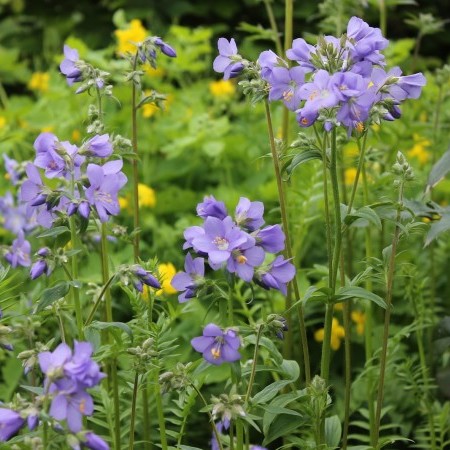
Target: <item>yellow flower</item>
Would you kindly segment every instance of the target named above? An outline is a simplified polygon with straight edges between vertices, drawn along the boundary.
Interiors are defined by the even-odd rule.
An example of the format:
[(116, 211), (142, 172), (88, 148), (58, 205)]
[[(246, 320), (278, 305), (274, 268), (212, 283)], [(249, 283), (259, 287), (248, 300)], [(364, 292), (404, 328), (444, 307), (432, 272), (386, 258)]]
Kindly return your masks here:
[(28, 87), (30, 90), (39, 91), (43, 93), (47, 92), (48, 91), (49, 79), (49, 73), (45, 72), (37, 72), (33, 73), (28, 83)]
[(129, 201), (128, 198), (124, 197), (119, 197), (118, 199), (120, 208), (121, 210), (124, 209), (128, 209), (129, 205)]
[(161, 284), (161, 289), (156, 292), (156, 295), (160, 295), (164, 293), (169, 295), (179, 292), (171, 286), (171, 282), (173, 278), (176, 273), (176, 267), (171, 263), (162, 263), (158, 265), (159, 280)]
[(116, 51), (120, 54), (126, 54), (127, 52), (135, 54), (136, 50), (136, 43), (142, 42), (147, 36), (148, 32), (143, 26), (140, 20), (134, 18), (130, 23), (128, 28), (121, 30), (117, 30), (114, 32), (116, 36), (118, 43)]
[(348, 185), (353, 185), (354, 182), (356, 178), (357, 170), (356, 168), (350, 168), (345, 170), (344, 179), (345, 177), (345, 184)]
[(337, 311), (343, 311), (343, 308), (344, 306), (342, 302), (338, 303), (337, 302), (334, 306), (334, 310)]
[[(331, 339), (331, 347), (335, 352), (339, 349), (341, 345), (341, 341), (345, 335), (345, 331), (343, 327), (339, 323), (338, 318), (333, 318), (332, 322)], [(318, 342), (322, 342), (324, 338), (324, 328), (317, 330), (314, 334), (314, 339)]]
[(221, 98), (232, 97), (236, 90), (234, 83), (229, 80), (220, 80), (214, 81), (209, 83), (209, 89), (211, 93), (214, 97)]
[(47, 132), (53, 132), (54, 130), (54, 126), (50, 125), (48, 126), (42, 127), (41, 130), (42, 133)]
[(156, 204), (156, 195), (154, 190), (145, 184), (139, 183), (138, 186), (138, 198), (139, 206), (142, 207), (154, 207)]
[(4, 128), (6, 124), (6, 118), (4, 116), (0, 116), (0, 129)]
[(413, 135), (414, 145), (407, 153), (409, 157), (416, 158), (421, 164), (425, 164), (430, 159), (430, 155), (426, 150), (426, 148), (431, 146), (431, 142), (425, 138), (422, 137), (418, 134), (414, 133)]
[(143, 105), (142, 106), (142, 114), (144, 118), (149, 118), (153, 116), (160, 108), (153, 102), (149, 102), (151, 103), (146, 103)]
[(358, 335), (362, 335), (364, 334), (364, 330), (366, 318), (366, 316), (363, 312), (357, 311), (352, 311), (351, 314), (351, 318), (356, 325), (356, 330)]
[(81, 138), (81, 134), (79, 130), (78, 129), (74, 129), (72, 133), (72, 141), (77, 142), (79, 142)]

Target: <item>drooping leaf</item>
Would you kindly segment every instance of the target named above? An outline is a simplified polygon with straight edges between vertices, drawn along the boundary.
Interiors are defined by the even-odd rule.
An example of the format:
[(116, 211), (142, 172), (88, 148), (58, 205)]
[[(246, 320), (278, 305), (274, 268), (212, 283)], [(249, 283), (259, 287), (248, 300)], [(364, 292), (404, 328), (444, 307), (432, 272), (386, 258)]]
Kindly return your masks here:
[(450, 147), (435, 164), (432, 168), (427, 181), (427, 186), (426, 190), (428, 191), (437, 185), (450, 171)]
[(42, 294), (41, 298), (35, 310), (35, 313), (38, 313), (58, 300), (65, 297), (69, 291), (70, 285), (68, 281), (63, 281), (50, 288), (44, 290)]
[(371, 301), (383, 308), (386, 309), (386, 304), (384, 300), (379, 296), (361, 287), (355, 286), (347, 286), (340, 288), (335, 296), (335, 300), (341, 301), (354, 298), (355, 299), (363, 299)]
[(430, 228), (425, 239), (425, 246), (428, 246), (431, 242), (437, 238), (443, 233), (450, 230), (450, 214), (444, 214), (439, 221), (434, 222), (430, 227)]

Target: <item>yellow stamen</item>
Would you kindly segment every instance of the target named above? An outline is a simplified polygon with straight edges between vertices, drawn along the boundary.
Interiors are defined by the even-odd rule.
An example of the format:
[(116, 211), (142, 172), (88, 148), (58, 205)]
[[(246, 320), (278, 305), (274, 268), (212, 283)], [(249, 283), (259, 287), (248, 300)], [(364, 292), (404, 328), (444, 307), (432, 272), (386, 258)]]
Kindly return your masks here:
[(221, 351), (220, 346), (218, 346), (216, 347), (211, 349), (211, 353), (214, 359), (218, 359), (221, 355)]
[(239, 255), (236, 259), (236, 260), (238, 263), (239, 264), (245, 264), (247, 262), (247, 258), (243, 255)]

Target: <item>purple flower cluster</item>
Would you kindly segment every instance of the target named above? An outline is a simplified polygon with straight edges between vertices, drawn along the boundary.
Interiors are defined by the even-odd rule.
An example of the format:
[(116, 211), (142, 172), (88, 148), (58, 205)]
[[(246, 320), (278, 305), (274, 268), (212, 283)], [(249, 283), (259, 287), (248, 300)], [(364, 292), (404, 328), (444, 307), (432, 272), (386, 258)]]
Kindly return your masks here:
[(263, 264), (266, 258), (266, 253), (276, 254), (284, 249), (285, 236), (280, 226), (276, 225), (263, 227), (265, 222), (263, 218), (264, 206), (262, 202), (253, 202), (242, 196), (235, 210), (234, 219), (229, 215), (223, 202), (217, 200), (212, 196), (207, 196), (197, 207), (197, 213), (204, 221), (203, 226), (195, 226), (187, 228), (184, 233), (186, 241), (183, 248), (195, 251), (200, 257), (194, 258), (188, 253), (185, 263), (185, 272), (181, 272), (175, 275), (171, 283), (174, 288), (183, 292), (179, 297), (179, 302), (184, 302), (191, 298), (195, 297), (197, 290), (204, 282), (205, 258), (212, 270), (217, 270), (223, 267), (230, 273), (234, 274), (246, 282), (255, 281), (267, 289), (273, 288), (285, 293), (287, 283), (295, 276), (295, 267), (281, 256), (277, 256), (273, 262), (268, 265)]
[[(95, 210), (101, 222), (107, 222), (110, 215), (117, 215), (120, 209), (118, 199), (118, 193), (128, 180), (121, 170), (123, 164), (121, 160), (113, 160), (100, 165), (96, 163), (99, 158), (107, 158), (112, 155), (113, 147), (108, 134), (97, 135), (86, 141), (80, 148), (67, 141), (60, 141), (53, 133), (41, 133), (33, 144), (37, 154), (34, 163), (29, 163), (26, 167), (27, 178), (23, 183), (20, 190), (20, 198), (26, 206), (28, 220), (34, 221), (43, 227), (50, 228), (58, 213), (70, 215), (77, 213), (85, 219), (89, 217), (91, 210)], [(44, 182), (39, 169), (43, 170), (46, 179), (56, 179), (60, 182), (57, 187), (52, 189)]]
[[(65, 420), (69, 430), (73, 433), (81, 432), (83, 416), (92, 415), (94, 408), (93, 399), (85, 390), (97, 385), (105, 376), (100, 370), (98, 364), (91, 359), (93, 350), (90, 342), (79, 342), (75, 341), (73, 353), (68, 345), (62, 343), (52, 352), (47, 351), (39, 353), (38, 357), (40, 368), (45, 375), (44, 388), (45, 392), (51, 395), (52, 399), (49, 412), (50, 416), (59, 421)], [(86, 441), (93, 438), (93, 433), (89, 432), (90, 438), (86, 437)], [(104, 441), (95, 436), (96, 440)], [(105, 448), (109, 448), (105, 442)], [(92, 448), (103, 448), (101, 447), (88, 447)]]
[[(399, 105), (408, 98), (417, 98), (426, 82), (425, 77), (420, 73), (404, 76), (398, 66), (386, 73), (384, 55), (380, 52), (387, 47), (388, 41), (382, 35), (380, 29), (371, 27), (360, 18), (352, 17), (348, 24), (346, 33), (341, 39), (331, 36), (320, 37), (316, 46), (309, 45), (303, 38), (295, 39), (286, 54), (289, 60), (297, 64), (291, 68), (289, 63), (271, 51), (262, 52), (258, 60), (258, 68), (261, 78), (269, 84), (269, 101), (281, 100), (291, 110), (296, 112), (297, 121), (301, 127), (309, 127), (318, 120), (322, 122), (326, 131), (330, 131), (332, 127), (341, 125), (345, 127), (350, 135), (354, 128), (361, 132), (372, 114), (377, 121), (379, 116), (386, 120), (393, 120), (401, 116)], [(230, 77), (232, 72), (236, 76), (245, 66), (233, 40), (229, 43), (222, 37), (219, 41), (219, 56), (215, 59), (214, 69), (219, 72), (224, 72), (224, 78)], [(238, 63), (240, 68), (236, 69)]]

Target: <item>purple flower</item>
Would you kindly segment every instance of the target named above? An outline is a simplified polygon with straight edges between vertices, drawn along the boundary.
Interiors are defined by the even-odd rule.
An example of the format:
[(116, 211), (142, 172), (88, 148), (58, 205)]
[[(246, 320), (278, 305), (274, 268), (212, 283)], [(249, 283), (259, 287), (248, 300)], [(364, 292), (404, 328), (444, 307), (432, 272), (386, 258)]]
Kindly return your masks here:
[(4, 153), (3, 156), (5, 164), (5, 170), (6, 170), (9, 177), (9, 179), (13, 185), (16, 185), (20, 179), (20, 175), (17, 170), (18, 166), (19, 168), (19, 163), (15, 160), (11, 158), (10, 159), (6, 153)]
[(262, 226), (264, 223), (263, 215), (264, 211), (264, 204), (258, 201), (252, 202), (248, 199), (244, 197), (241, 197), (235, 211), (235, 220), (238, 225), (248, 229), (249, 231), (253, 231)]
[(257, 280), (261, 286), (267, 289), (273, 288), (279, 290), (285, 295), (287, 294), (287, 285), (295, 276), (295, 266), (288, 261), (290, 260), (285, 260), (283, 256), (277, 256), (275, 259), (266, 270), (259, 270), (257, 273)]
[(74, 341), (74, 351), (72, 357), (64, 366), (64, 374), (77, 382), (79, 387), (88, 388), (92, 387), (98, 384), (105, 376), (105, 374), (101, 373), (98, 364), (94, 361), (91, 358), (93, 350), (92, 346), (90, 342), (82, 342)]
[(91, 156), (105, 158), (110, 156), (113, 152), (113, 148), (108, 134), (101, 135), (97, 135), (88, 140), (83, 146), (83, 150), (87, 152)]
[(239, 360), (241, 356), (238, 351), (241, 344), (240, 339), (235, 331), (231, 329), (223, 330), (216, 325), (211, 323), (206, 326), (203, 331), (203, 336), (198, 337), (191, 339), (191, 344), (196, 351), (203, 353), (203, 357), (212, 364), (219, 365), (225, 362), (233, 362)]
[(202, 252), (208, 255), (210, 265), (214, 268), (228, 260), (231, 256), (231, 252), (247, 241), (250, 236), (236, 226), (228, 215), (225, 219), (221, 220), (215, 217), (209, 217), (205, 220), (204, 227), (204, 233), (200, 233), (192, 239), (192, 244), (195, 250)]
[(92, 414), (94, 409), (93, 401), (91, 396), (69, 379), (65, 378), (51, 385), (50, 393), (55, 394), (50, 407), (50, 415), (57, 420), (66, 420), (69, 430), (74, 433), (81, 431), (82, 427), (82, 420), (83, 416)]
[(20, 192), (20, 200), (30, 204), (30, 206), (38, 206), (44, 204), (46, 201), (46, 194), (44, 194), (44, 186), (40, 175), (37, 167), (30, 163), (26, 167), (26, 172), (28, 179), (24, 181), (21, 187)]
[(204, 259), (200, 257), (193, 259), (191, 255), (188, 253), (185, 260), (185, 272), (180, 272), (174, 275), (171, 282), (173, 288), (179, 291), (185, 291), (179, 295), (178, 299), (180, 303), (183, 303), (194, 297), (195, 297), (197, 288), (203, 283), (205, 269), (204, 268)]
[(271, 77), (273, 69), (278, 66), (281, 60), (271, 49), (267, 51), (263, 51), (260, 55), (257, 61), (261, 69), (261, 77), (265, 80), (269, 82), (271, 81)]
[(79, 54), (77, 50), (72, 48), (67, 45), (64, 45), (64, 53), (65, 59), (61, 62), (60, 67), (61, 72), (66, 76), (68, 85), (72, 85), (73, 83), (82, 81), (82, 74), (81, 70), (77, 67), (77, 63), (79, 60)]
[(220, 73), (224, 73), (224, 80), (235, 77), (243, 70), (244, 66), (238, 53), (236, 44), (233, 38), (229, 41), (224, 38), (219, 38), (218, 42), (218, 46), (219, 54), (215, 59), (213, 63), (213, 68), (216, 72)]
[(221, 220), (223, 220), (228, 214), (225, 204), (221, 201), (217, 201), (213, 195), (208, 195), (210, 196), (205, 196), (203, 202), (198, 204), (196, 210), (198, 215), (204, 219), (210, 216), (215, 217)]
[(361, 19), (357, 17), (352, 17), (349, 22), (347, 28), (347, 36), (349, 41), (350, 55), (353, 61), (356, 62), (363, 60), (369, 61), (373, 64), (384, 64), (384, 56), (378, 52), (384, 49), (388, 46), (388, 40), (383, 37), (380, 29), (371, 27)]
[(262, 247), (266, 252), (273, 253), (277, 253), (285, 249), (285, 235), (280, 226), (281, 225), (272, 225), (256, 231), (254, 234), (256, 241), (256, 245)]
[(84, 435), (85, 440), (83, 443), (84, 446), (92, 450), (109, 450), (109, 446), (104, 440), (94, 433), (90, 431), (89, 431)]
[(110, 215), (115, 215), (119, 214), (120, 210), (118, 199), (118, 192), (127, 183), (127, 178), (120, 170), (123, 164), (121, 160), (115, 160), (107, 163), (102, 166), (91, 164), (87, 165), (87, 174), (90, 184), (85, 193), (86, 198), (91, 205), (96, 208), (99, 218), (101, 222), (107, 222)]
[(44, 273), (48, 276), (49, 276), (51, 272), (47, 263), (44, 259), (39, 259), (39, 260), (35, 262), (31, 268), (30, 273), (30, 278), (33, 280), (39, 277)]
[(297, 113), (297, 120), (301, 126), (311, 126), (321, 109), (335, 107), (338, 103), (338, 99), (330, 83), (330, 74), (324, 70), (320, 70), (316, 72), (313, 82), (305, 83), (300, 89), (300, 94), (302, 99), (306, 100), (304, 106)]
[(27, 232), (33, 229), (36, 226), (28, 220), (27, 215), (27, 210), (26, 205), (22, 204), (16, 206), (12, 195), (8, 190), (3, 197), (0, 197), (0, 212), (4, 220), (3, 227), (17, 235), (21, 231)]
[[(183, 245), (183, 250), (185, 250), (193, 247), (192, 243), (193, 239), (201, 236), (205, 234), (205, 229), (199, 226), (192, 226), (187, 228), (186, 228), (183, 234), (186, 241)], [(206, 252), (202, 254), (206, 255)]]
[(426, 79), (422, 73), (417, 73), (411, 75), (405, 76), (401, 76), (397, 82), (397, 86), (403, 90), (406, 94), (406, 98), (416, 99), (420, 96), (422, 88), (426, 83)]
[(20, 429), (25, 425), (25, 421), (18, 412), (5, 408), (0, 408), (0, 442), (5, 442), (18, 433)]
[(158, 47), (160, 48), (161, 52), (170, 57), (176, 57), (176, 51), (168, 44), (163, 41), (160, 37), (156, 37), (155, 41), (154, 39), (154, 44)]
[(292, 44), (292, 48), (286, 51), (286, 55), (288, 59), (296, 61), (302, 67), (303, 67), (309, 71), (316, 69), (310, 60), (311, 54), (315, 52), (315, 47), (309, 44), (302, 38), (296, 38)]
[(254, 272), (254, 268), (263, 263), (265, 256), (264, 250), (260, 247), (255, 246), (255, 241), (249, 241), (245, 244), (240, 246), (240, 248), (232, 252), (232, 257), (227, 262), (227, 270), (231, 273), (235, 273), (242, 279), (247, 282), (251, 282)]
[(64, 376), (64, 367), (66, 363), (70, 360), (72, 356), (72, 352), (69, 346), (64, 343), (62, 343), (57, 346), (53, 352), (47, 351), (38, 353), (38, 359), (41, 370), (48, 378), (49, 380), (53, 380)]
[(162, 288), (159, 282), (150, 272), (146, 270), (142, 267), (136, 264), (131, 269), (133, 276), (137, 278), (133, 282), (136, 289), (141, 292), (143, 291), (143, 284), (145, 284), (156, 289)]
[(24, 235), (22, 231), (20, 231), (16, 239), (14, 240), (10, 249), (5, 255), (5, 259), (9, 262), (12, 267), (15, 268), (19, 265), (26, 267), (29, 267), (31, 263), (30, 257), (31, 247), (29, 241), (25, 240)]
[(269, 83), (270, 83), (269, 100), (272, 101), (281, 99), (288, 109), (294, 111), (299, 107), (301, 99), (300, 92), (300, 87), (304, 84), (305, 74), (305, 69), (301, 67), (294, 67), (289, 69), (284, 67), (274, 67), (272, 70)]

